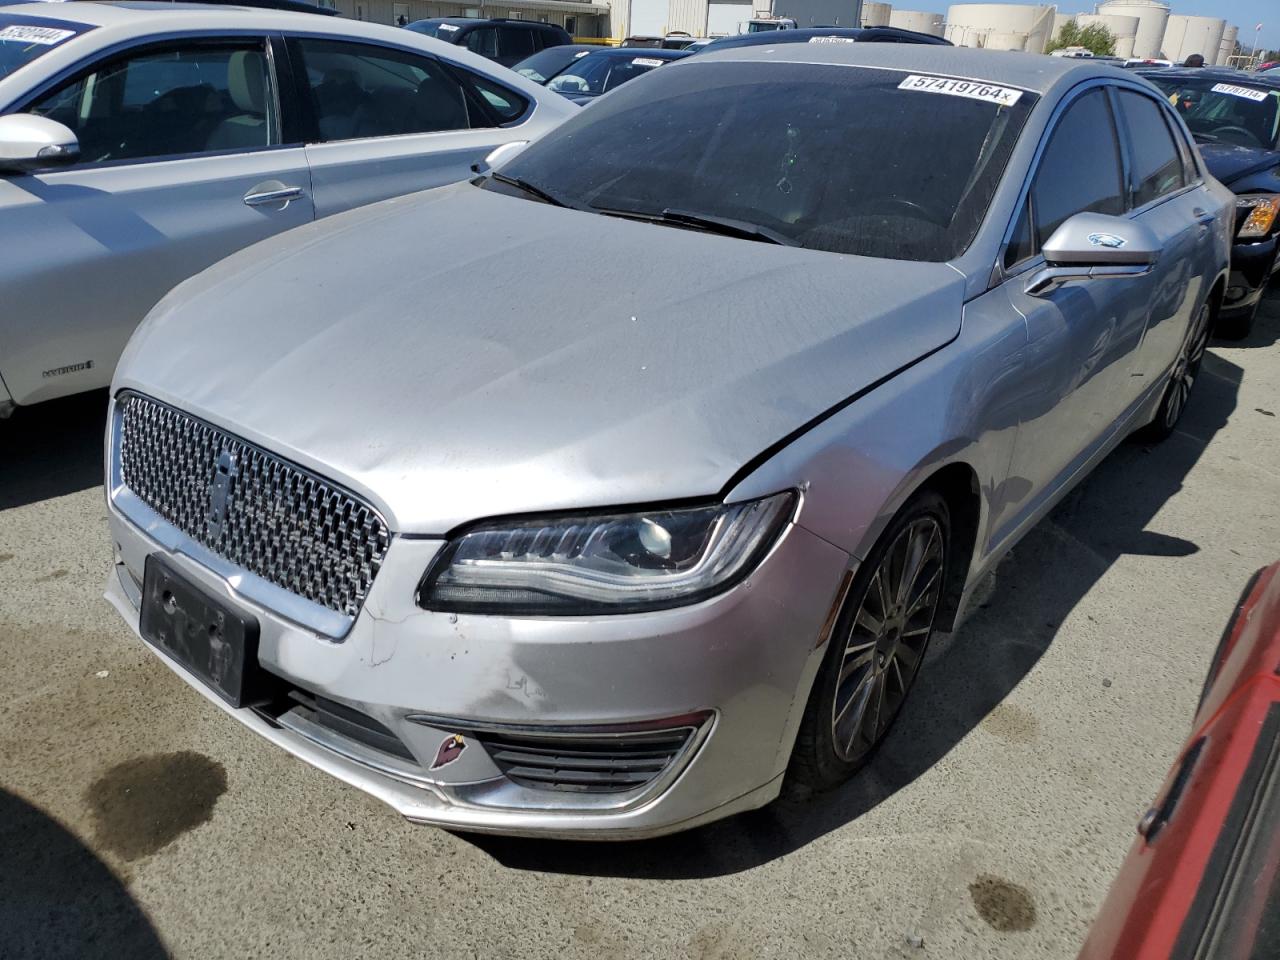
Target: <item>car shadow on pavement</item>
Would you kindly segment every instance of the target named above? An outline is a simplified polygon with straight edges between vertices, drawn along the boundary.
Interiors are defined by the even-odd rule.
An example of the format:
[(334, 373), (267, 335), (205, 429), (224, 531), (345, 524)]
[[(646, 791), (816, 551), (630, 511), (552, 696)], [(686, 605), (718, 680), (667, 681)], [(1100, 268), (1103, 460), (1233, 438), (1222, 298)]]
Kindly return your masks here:
[(0, 956), (8, 960), (91, 960), (97, 958), (151, 960), (169, 955), (143, 909), (135, 902), (121, 880), (72, 833), (20, 797), (0, 788)]
[(1229, 347), (1257, 348), (1270, 347), (1280, 343), (1280, 282), (1276, 282), (1267, 292), (1261, 304), (1250, 335), (1242, 340), (1234, 341), (1223, 341), (1223, 345)]
[(103, 483), (103, 442), (108, 396), (106, 389), (18, 409), (8, 420), (0, 420), (0, 511), (94, 487)]
[[(465, 838), (508, 868), (599, 876), (687, 879), (733, 874), (779, 858), (858, 818), (927, 772), (998, 707), (1047, 651), (1067, 616), (1122, 554), (1186, 556), (1199, 550), (1195, 543), (1145, 529), (1163, 505), (1181, 488), (1184, 478), (1234, 410), (1243, 370), (1214, 354), (1209, 354), (1186, 414), (1175, 436), (1154, 447), (1133, 440), (1122, 445), (1030, 532), (996, 570), (992, 590), (955, 634), (937, 637), (916, 686), (889, 738), (867, 767), (844, 786), (824, 794), (802, 796), (788, 790), (771, 806), (674, 836), (645, 841), (600, 844), (473, 835)], [(1000, 717), (1003, 736), (1018, 738), (1019, 717)], [(1264, 335), (1276, 335), (1279, 317), (1263, 320)]]

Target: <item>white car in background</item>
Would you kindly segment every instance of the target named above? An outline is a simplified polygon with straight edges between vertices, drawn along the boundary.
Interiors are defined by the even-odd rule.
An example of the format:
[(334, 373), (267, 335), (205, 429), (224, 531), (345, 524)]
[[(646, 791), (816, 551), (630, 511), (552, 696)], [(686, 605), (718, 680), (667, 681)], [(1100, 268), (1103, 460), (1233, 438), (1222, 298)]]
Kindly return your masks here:
[[(249, 244), (331, 213), (465, 178), (474, 163), (505, 142), (531, 140), (578, 111), (570, 102), (472, 53), (409, 31), (318, 15), (245, 8), (137, 3), (0, 4), (0, 379), (0, 411), (106, 386), (126, 340), (149, 310), (176, 284)], [(422, 236), (421, 256), (429, 259), (436, 237)]]

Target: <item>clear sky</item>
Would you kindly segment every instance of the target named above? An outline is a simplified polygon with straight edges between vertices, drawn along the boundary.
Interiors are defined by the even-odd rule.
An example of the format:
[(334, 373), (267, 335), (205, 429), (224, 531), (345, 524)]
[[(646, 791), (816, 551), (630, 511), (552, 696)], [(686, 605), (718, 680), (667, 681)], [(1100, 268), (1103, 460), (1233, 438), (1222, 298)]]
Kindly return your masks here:
[[(1244, 50), (1248, 51), (1253, 43), (1255, 26), (1262, 22), (1263, 28), (1259, 45), (1265, 49), (1280, 49), (1280, 3), (1275, 0), (1170, 0), (1171, 12), (1178, 14), (1220, 17), (1240, 27), (1240, 41)], [(950, 3), (946, 0), (890, 0), (895, 8), (945, 13)], [(1057, 5), (1063, 13), (1093, 12), (1094, 4), (1088, 0), (1059, 0)], [(1053, 2), (1053, 0), (1024, 0), (1024, 2)]]

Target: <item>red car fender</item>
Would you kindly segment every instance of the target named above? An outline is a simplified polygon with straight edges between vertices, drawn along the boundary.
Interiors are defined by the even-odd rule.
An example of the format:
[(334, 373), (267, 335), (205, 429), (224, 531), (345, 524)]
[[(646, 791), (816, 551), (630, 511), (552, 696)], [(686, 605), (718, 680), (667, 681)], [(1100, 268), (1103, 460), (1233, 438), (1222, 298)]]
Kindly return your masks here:
[[(1151, 960), (1195, 955), (1219, 901), (1237, 839), (1252, 826), (1247, 822), (1257, 784), (1280, 743), (1280, 567), (1280, 563), (1260, 572), (1251, 583), (1218, 648), (1195, 721), (1194, 730), (1150, 811), (1143, 819), (1136, 840), (1081, 953), (1082, 960)], [(1258, 928), (1280, 864), (1280, 832), (1272, 827), (1263, 871), (1253, 881), (1231, 919), (1243, 939)]]

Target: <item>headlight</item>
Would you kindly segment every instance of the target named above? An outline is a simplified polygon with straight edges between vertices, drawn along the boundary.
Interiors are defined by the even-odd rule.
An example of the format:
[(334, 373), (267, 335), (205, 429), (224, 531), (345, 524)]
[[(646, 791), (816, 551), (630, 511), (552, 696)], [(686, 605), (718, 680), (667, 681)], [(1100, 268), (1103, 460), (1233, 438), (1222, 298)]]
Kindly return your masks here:
[(1258, 239), (1268, 236), (1280, 212), (1280, 195), (1254, 195), (1238, 197), (1237, 202), (1237, 222), (1241, 224), (1236, 235), (1241, 239)]
[(725, 589), (745, 577), (768, 550), (793, 512), (795, 494), (788, 492), (756, 501), (681, 509), (534, 519), (474, 528), (449, 543), (421, 583), (418, 604), (430, 610), (516, 615), (622, 613), (693, 603)]

